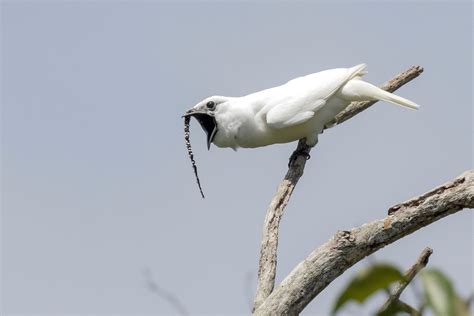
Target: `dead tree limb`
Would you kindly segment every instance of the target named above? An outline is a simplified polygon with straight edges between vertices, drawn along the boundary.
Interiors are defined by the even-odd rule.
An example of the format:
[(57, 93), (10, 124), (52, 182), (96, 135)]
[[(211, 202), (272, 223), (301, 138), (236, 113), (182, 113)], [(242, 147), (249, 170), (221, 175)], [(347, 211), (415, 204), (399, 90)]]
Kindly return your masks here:
[[(304, 169), (307, 159), (300, 154), (290, 166), (288, 172), (279, 186), (268, 208), (264, 224), (261, 246), (258, 275), (257, 291), (255, 296), (253, 309), (256, 310), (271, 293), (274, 287), (276, 271), (279, 224), (285, 208), (299, 179), (303, 174)], [(413, 79), (417, 77), (423, 72), (423, 68), (419, 66), (414, 66), (401, 73), (381, 86), (382, 89), (392, 92), (396, 90)], [(345, 121), (373, 105), (376, 101), (368, 102), (354, 102), (345, 110), (338, 115), (335, 120), (333, 126), (341, 123)], [(309, 154), (311, 148), (306, 145), (304, 141), (300, 140), (296, 149)]]
[(168, 303), (175, 309), (176, 313), (182, 316), (190, 315), (184, 305), (178, 297), (170, 292), (159, 286), (156, 282), (153, 276), (152, 272), (149, 268), (145, 268), (142, 272), (145, 279), (146, 285), (149, 290), (164, 300)]
[(400, 296), (405, 289), (408, 285), (414, 278), (417, 274), (420, 271), (427, 265), (429, 258), (433, 252), (432, 248), (426, 247), (421, 253), (414, 264), (405, 272), (403, 281), (399, 282), (393, 290), (389, 297), (382, 307), (380, 308), (379, 313), (380, 314), (387, 310), (391, 305), (399, 300)]
[(255, 312), (255, 315), (297, 315), (329, 284), (346, 270), (365, 257), (407, 235), (440, 219), (466, 208), (474, 208), (474, 170), (469, 170), (457, 178), (426, 193), (389, 209), (389, 214), (386, 218), (362, 225), (347, 231), (339, 231), (327, 242), (315, 250), (304, 260), (297, 265), (293, 270), (259, 307)]

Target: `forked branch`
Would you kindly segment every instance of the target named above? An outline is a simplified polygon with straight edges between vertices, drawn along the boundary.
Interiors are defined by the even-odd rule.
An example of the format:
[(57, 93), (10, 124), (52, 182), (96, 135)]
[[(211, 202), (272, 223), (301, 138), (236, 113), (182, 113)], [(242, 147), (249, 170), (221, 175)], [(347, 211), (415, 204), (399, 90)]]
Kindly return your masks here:
[(346, 270), (365, 257), (403, 237), (444, 217), (456, 213), (465, 208), (474, 208), (474, 171), (470, 169), (455, 179), (424, 194), (389, 209), (389, 215), (385, 218), (345, 231), (338, 231), (331, 239), (314, 251), (304, 260), (296, 266), (293, 270), (270, 295), (255, 312), (255, 315), (297, 315), (329, 284)]
[(427, 265), (429, 258), (433, 252), (433, 249), (426, 247), (421, 253), (414, 264), (405, 272), (403, 281), (399, 282), (393, 290), (388, 299), (380, 309), (378, 314), (381, 314), (387, 310), (390, 306), (398, 301), (402, 293), (408, 285), (414, 278), (417, 274), (420, 271)]
[[(257, 289), (254, 301), (254, 310), (258, 308), (263, 302), (273, 291), (276, 273), (279, 224), (285, 208), (289, 201), (295, 187), (298, 181), (303, 174), (306, 162), (306, 158), (300, 154), (289, 167), (289, 170), (281, 183), (267, 210), (263, 231), (259, 264)], [(392, 79), (381, 86), (382, 89), (392, 92), (396, 90), (413, 79), (417, 77), (423, 72), (423, 68), (419, 66), (414, 66), (403, 72), (397, 75)], [(355, 102), (337, 116), (333, 125), (337, 125), (351, 118), (377, 102), (371, 101), (369, 102)], [(311, 148), (306, 145), (305, 142), (300, 140), (296, 149), (309, 154)]]

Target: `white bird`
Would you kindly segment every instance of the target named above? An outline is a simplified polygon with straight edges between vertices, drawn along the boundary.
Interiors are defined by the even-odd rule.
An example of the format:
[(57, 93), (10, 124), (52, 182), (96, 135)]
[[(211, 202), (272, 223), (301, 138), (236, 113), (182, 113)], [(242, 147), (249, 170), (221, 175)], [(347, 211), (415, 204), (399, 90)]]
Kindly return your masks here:
[(279, 143), (286, 143), (306, 138), (306, 144), (312, 147), (318, 143), (318, 135), (322, 132), (326, 125), (331, 124), (338, 113), (345, 109), (352, 101), (360, 101), (381, 100), (413, 109), (418, 109), (418, 105), (411, 101), (390, 93), (362, 80), (361, 77), (367, 73), (365, 63), (349, 68), (340, 68), (327, 70), (293, 79), (283, 85), (253, 93), (242, 97), (235, 97), (213, 96), (205, 99), (186, 112), (184, 116), (192, 116), (197, 119), (207, 135), (207, 145), (209, 149), (212, 142), (218, 147), (243, 148), (254, 148)]

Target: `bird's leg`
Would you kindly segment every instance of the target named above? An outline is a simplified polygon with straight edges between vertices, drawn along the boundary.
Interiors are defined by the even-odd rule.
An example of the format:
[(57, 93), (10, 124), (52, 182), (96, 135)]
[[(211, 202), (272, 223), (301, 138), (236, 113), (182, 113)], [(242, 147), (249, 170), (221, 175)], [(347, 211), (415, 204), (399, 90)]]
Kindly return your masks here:
[(311, 158), (309, 152), (311, 148), (312, 147), (307, 144), (305, 139), (303, 139), (299, 141), (297, 148), (291, 155), (289, 159), (288, 165), (289, 169), (292, 166), (299, 156), (304, 156), (307, 160)]

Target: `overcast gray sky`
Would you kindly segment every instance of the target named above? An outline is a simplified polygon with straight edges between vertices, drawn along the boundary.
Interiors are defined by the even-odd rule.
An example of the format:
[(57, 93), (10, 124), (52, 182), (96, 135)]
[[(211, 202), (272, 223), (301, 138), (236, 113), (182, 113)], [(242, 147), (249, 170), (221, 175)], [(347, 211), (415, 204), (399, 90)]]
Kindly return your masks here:
[[(158, 285), (177, 295), (191, 314), (248, 314), (250, 295), (254, 290), (262, 225), (267, 205), (286, 170), (287, 161), (295, 143), (250, 150), (206, 149), (204, 135), (195, 120), (190, 133), (206, 198), (200, 198), (184, 145), (181, 113), (211, 94), (237, 96), (277, 85), (295, 77), (325, 69), (351, 66), (363, 62), (368, 64), (367, 80), (378, 85), (415, 63), (426, 68), (422, 76), (396, 92), (422, 105), (417, 113), (382, 102), (348, 122), (323, 134), (282, 221), (278, 268), (278, 282), (311, 251), (340, 229), (347, 229), (384, 216), (388, 207), (422, 193), (472, 167), (472, 6), (471, 2), (336, 3), (311, 2), (291, 3), (192, 3), (85, 1), (64, 2), (2, 1), (2, 270), (1, 283), (3, 314), (171, 314), (175, 311), (169, 304), (146, 289), (141, 271), (148, 266)], [(466, 296), (473, 287), (473, 212), (465, 211), (429, 226), (378, 252), (375, 259), (393, 262), (406, 269), (426, 245), (435, 249), (429, 264), (450, 274), (460, 292)], [(335, 281), (307, 307), (306, 314), (326, 316), (338, 292), (364, 261)], [(352, 306), (352, 312), (369, 313)]]

